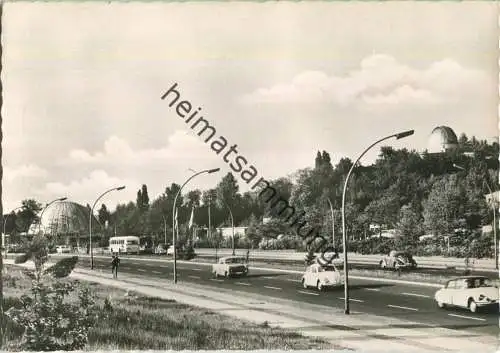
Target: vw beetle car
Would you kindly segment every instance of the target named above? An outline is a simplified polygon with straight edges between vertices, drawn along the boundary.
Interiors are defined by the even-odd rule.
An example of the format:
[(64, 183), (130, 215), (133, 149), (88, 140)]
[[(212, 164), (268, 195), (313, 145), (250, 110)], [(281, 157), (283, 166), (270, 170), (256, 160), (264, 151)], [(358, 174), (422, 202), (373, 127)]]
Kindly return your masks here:
[(380, 267), (383, 269), (392, 269), (396, 270), (401, 269), (415, 269), (417, 266), (417, 264), (410, 253), (402, 251), (398, 251), (392, 250), (388, 256), (384, 256), (380, 261)]
[(499, 295), (499, 288), (494, 285), (493, 281), (486, 277), (480, 276), (463, 276), (448, 281), (443, 287), (436, 292), (434, 298), (438, 306), (442, 308), (449, 306), (465, 308), (469, 310), (473, 313), (477, 312), (479, 308), (497, 306), (498, 311)]
[(249, 271), (248, 265), (243, 257), (232, 256), (228, 257), (224, 257), (220, 258), (216, 264), (212, 265), (212, 274), (216, 277), (220, 276), (229, 277), (236, 275), (247, 275)]
[(329, 287), (339, 286), (343, 284), (343, 277), (337, 269), (334, 264), (324, 265), (319, 264), (318, 262), (307, 267), (302, 277), (301, 282), (304, 288), (315, 287), (320, 291), (321, 291)]

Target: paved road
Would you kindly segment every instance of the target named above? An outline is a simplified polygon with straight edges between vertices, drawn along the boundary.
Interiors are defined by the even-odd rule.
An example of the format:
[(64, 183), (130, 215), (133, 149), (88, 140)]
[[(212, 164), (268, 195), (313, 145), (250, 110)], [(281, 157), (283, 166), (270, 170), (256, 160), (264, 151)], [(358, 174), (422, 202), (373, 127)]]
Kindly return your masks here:
[[(350, 279), (350, 307), (351, 311), (365, 312), (370, 314), (395, 317), (410, 320), (424, 326), (437, 326), (451, 329), (466, 330), (498, 336), (499, 328), (498, 312), (485, 312), (474, 314), (462, 309), (451, 309), (445, 310), (437, 308), (433, 299), (433, 295), (436, 289), (417, 286), (384, 283), (367, 280)], [(343, 287), (319, 293), (316, 289), (303, 289), (300, 283), (300, 275), (269, 271), (250, 270), (250, 274), (246, 277), (225, 279), (216, 279), (211, 275), (211, 267), (197, 263), (178, 263), (178, 282), (185, 281), (215, 287), (221, 287), (293, 300), (300, 302), (307, 302), (340, 308), (344, 307)], [(173, 263), (169, 261), (153, 261), (145, 259), (136, 259), (126, 258), (121, 261), (120, 272), (146, 276), (168, 281), (173, 280)], [(111, 272), (109, 258), (94, 257), (94, 263), (96, 268)], [(89, 258), (80, 257), (79, 266), (90, 268)]]

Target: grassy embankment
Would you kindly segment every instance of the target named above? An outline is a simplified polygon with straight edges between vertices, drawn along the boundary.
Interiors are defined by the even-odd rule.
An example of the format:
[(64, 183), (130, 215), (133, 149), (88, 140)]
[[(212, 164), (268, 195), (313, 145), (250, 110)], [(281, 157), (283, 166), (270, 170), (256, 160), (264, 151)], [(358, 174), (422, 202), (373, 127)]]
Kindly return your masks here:
[[(85, 285), (89, 285), (96, 296), (96, 303), (99, 307), (100, 317), (95, 326), (91, 329), (86, 350), (146, 350), (150, 349), (159, 350), (171, 349), (176, 350), (210, 350), (233, 349), (253, 350), (258, 349), (341, 349), (321, 339), (305, 337), (300, 334), (283, 329), (270, 327), (265, 323), (259, 325), (222, 315), (215, 312), (178, 303), (174, 301), (137, 295), (125, 297), (125, 291), (95, 283), (81, 283)], [(5, 305), (7, 309), (15, 303), (21, 295), (29, 291), (30, 281), (23, 275), (18, 267), (7, 265), (4, 280)], [(3, 349), (7, 349), (20, 340), (21, 331), (11, 323), (7, 323), (6, 332), (6, 343)], [(111, 305), (105, 303), (107, 297)], [(74, 296), (71, 300), (77, 300)]]

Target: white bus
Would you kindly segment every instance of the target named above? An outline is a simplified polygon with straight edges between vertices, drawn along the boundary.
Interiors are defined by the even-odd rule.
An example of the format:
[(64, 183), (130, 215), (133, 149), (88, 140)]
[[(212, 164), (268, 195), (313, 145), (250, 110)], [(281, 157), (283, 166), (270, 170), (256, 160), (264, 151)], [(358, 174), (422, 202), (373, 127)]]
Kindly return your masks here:
[(140, 241), (139, 237), (135, 236), (121, 236), (119, 237), (111, 237), (109, 240), (109, 248), (110, 252), (115, 253), (123, 253), (127, 254), (131, 253), (135, 254), (139, 254), (140, 246)]

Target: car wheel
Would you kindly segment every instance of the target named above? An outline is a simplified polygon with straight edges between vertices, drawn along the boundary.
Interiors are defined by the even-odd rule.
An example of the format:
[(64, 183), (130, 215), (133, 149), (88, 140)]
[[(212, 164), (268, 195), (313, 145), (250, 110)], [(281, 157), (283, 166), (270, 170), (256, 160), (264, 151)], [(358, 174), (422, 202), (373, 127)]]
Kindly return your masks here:
[(229, 275), (227, 271), (224, 273), (224, 277), (228, 278), (229, 276)]
[(308, 287), (306, 284), (305, 279), (302, 279), (302, 284), (304, 289), (307, 289)]
[(478, 308), (476, 303), (472, 298), (470, 299), (469, 300), (469, 309), (471, 313), (476, 313)]
[(380, 267), (381, 269), (385, 269), (386, 267), (386, 265), (384, 261), (380, 261)]
[(218, 278), (218, 274), (217, 271), (212, 271), (213, 276), (216, 278)]
[(439, 301), (437, 301), (437, 306), (440, 308), (445, 308), (446, 306), (443, 302)]
[(323, 291), (324, 288), (321, 282), (318, 280), (317, 283), (317, 287), (318, 291)]

